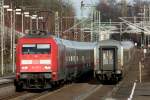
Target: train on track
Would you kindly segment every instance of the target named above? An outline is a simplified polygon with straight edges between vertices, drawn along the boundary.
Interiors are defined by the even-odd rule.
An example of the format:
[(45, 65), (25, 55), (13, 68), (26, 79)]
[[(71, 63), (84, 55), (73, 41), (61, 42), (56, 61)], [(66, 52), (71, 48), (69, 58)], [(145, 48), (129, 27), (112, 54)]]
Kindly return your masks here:
[(78, 42), (66, 40), (58, 38), (43, 34), (44, 33), (39, 33), (37, 34), (29, 34), (19, 39), (16, 48), (16, 77), (14, 82), (15, 88), (16, 86), (16, 91), (19, 91), (23, 89), (42, 89), (51, 88), (51, 87), (61, 83), (68, 80), (72, 80), (77, 78), (88, 72), (93, 72), (94, 66), (94, 51), (95, 43), (85, 42)]
[(94, 51), (94, 58), (95, 56), (94, 65), (94, 76), (99, 80), (102, 82), (109, 80), (111, 80), (117, 82), (121, 80), (124, 76), (126, 73), (128, 69), (128, 65), (131, 59), (132, 59), (132, 55), (134, 54), (134, 43), (130, 41), (123, 41), (109, 40), (104, 40), (99, 42), (98, 42)]
[[(83, 75), (91, 72), (95, 78), (101, 81), (110, 80), (118, 82), (119, 81), (123, 78), (125, 74), (128, 69), (128, 65), (134, 53), (134, 46), (133, 42), (129, 41), (122, 41), (122, 42), (114, 40), (105, 40), (98, 42), (79, 42), (62, 39), (51, 36), (44, 33), (45, 34), (41, 33), (35, 34), (29, 34), (19, 39), (18, 42), (16, 49), (16, 77), (14, 82), (15, 88), (16, 86), (16, 91), (19, 91), (23, 89), (45, 89), (54, 87), (64, 82), (78, 79), (83, 76)], [(86, 75), (89, 77), (91, 76)]]

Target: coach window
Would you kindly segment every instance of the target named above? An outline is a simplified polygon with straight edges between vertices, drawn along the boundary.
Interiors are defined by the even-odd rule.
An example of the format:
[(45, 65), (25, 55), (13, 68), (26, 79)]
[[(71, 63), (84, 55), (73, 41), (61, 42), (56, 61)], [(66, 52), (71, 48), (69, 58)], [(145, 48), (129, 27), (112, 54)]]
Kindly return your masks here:
[(76, 60), (78, 63), (78, 56), (76, 56)]
[(70, 56), (68, 56), (68, 60), (70, 63)]
[(84, 56), (82, 56), (82, 60), (84, 63)]
[(72, 56), (70, 56), (70, 60), (72, 63)]
[(73, 63), (73, 56), (71, 56), (71, 60)]
[(76, 61), (75, 56), (73, 56), (74, 60), (73, 60), (75, 64)]
[(71, 55), (70, 57), (70, 63), (72, 60)]
[(68, 56), (66, 56), (66, 60), (68, 63)]
[(74, 62), (74, 56), (72, 56), (72, 62)]

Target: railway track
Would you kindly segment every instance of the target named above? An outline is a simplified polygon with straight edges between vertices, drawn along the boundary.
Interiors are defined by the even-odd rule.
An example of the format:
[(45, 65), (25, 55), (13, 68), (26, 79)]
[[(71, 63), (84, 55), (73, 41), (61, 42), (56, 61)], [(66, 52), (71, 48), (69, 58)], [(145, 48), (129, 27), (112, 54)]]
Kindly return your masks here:
[(21, 92), (15, 92), (15, 88), (13, 83), (4, 83), (0, 85), (1, 86), (0, 89), (0, 100), (23, 100), (21, 99), (27, 100), (35, 98), (45, 94), (49, 92), (48, 91), (44, 91), (40, 90), (42, 91), (36, 90), (25, 90)]
[[(31, 91), (15, 92), (15, 88), (12, 83), (7, 86), (0, 88), (0, 100), (58, 100), (62, 98), (64, 99), (62, 100), (91, 100), (91, 98), (96, 97), (100, 98), (104, 98), (108, 97), (107, 95), (117, 86), (115, 85), (102, 85), (99, 83), (95, 83), (90, 81), (88, 82), (75, 83), (64, 85), (63, 87), (59, 87), (54, 90), (50, 91), (41, 91), (39, 92), (35, 91)], [(96, 100), (98, 99), (93, 99)]]
[(136, 52), (136, 56), (135, 54), (134, 57), (130, 64), (130, 66), (126, 75), (122, 81), (121, 83), (111, 95), (111, 97), (112, 97), (119, 100), (121, 99), (122, 100), (127, 100), (127, 98), (129, 98), (133, 85), (133, 82), (134, 84), (135, 80), (138, 80), (139, 76), (139, 64), (138, 66), (140, 59), (141, 61), (142, 55), (140, 50), (137, 50)]
[(12, 85), (14, 83), (12, 82), (8, 82), (6, 83), (0, 84), (0, 88), (6, 87)]
[[(48, 91), (44, 91), (36, 92), (39, 90), (35, 91), (30, 91), (26, 90), (22, 92), (15, 92), (15, 88), (12, 83), (8, 84), (4, 87), (1, 87), (0, 90), (0, 100), (58, 100), (63, 98), (63, 100), (91, 100), (88, 98), (90, 98), (96, 94), (100, 92), (100, 93), (104, 95), (101, 95), (100, 98), (105, 98), (110, 91), (112, 91), (115, 86), (116, 85), (103, 85), (97, 82), (96, 80), (90, 79), (91, 80), (87, 80), (76, 83), (68, 84), (66, 84), (63, 86), (58, 87), (53, 90)], [(103, 91), (104, 90), (106, 91)]]
[[(21, 93), (16, 92), (15, 93), (8, 96), (7, 96), (0, 98), (0, 100), (9, 100), (23, 95), (27, 94), (27, 92), (19, 92)], [(19, 99), (18, 98), (18, 100), (19, 100)]]
[[(97, 91), (99, 91), (101, 90), (102, 93), (101, 87), (103, 89), (107, 87), (107, 84), (106, 86), (99, 84), (93, 84), (90, 82), (84, 82), (86, 83), (82, 82), (84, 83), (74, 83), (65, 85), (62, 87), (58, 87), (57, 89), (48, 91), (39, 91), (41, 92), (33, 91), (27, 91), (19, 92), (15, 92), (14, 86), (11, 83), (11, 85), (6, 87), (0, 88), (0, 100), (58, 100), (63, 98), (63, 100), (83, 100), (85, 99)], [(110, 88), (105, 91), (104, 94), (107, 94), (108, 90), (111, 91), (113, 86), (111, 86), (111, 90)]]
[(48, 94), (48, 91), (44, 91), (44, 92), (35, 93), (37, 92), (33, 93), (31, 92), (27, 92), (24, 94), (21, 93), (21, 95), (17, 95), (17, 97), (13, 97), (9, 100), (31, 100), (38, 97), (46, 94), (47, 92)]
[[(106, 97), (108, 93), (113, 90), (113, 88), (117, 85), (105, 85), (94, 83), (86, 82), (88, 83), (79, 83), (75, 84), (77, 83), (67, 86), (69, 87), (65, 87), (50, 93), (48, 93), (45, 95), (43, 95), (33, 100), (59, 100), (63, 98), (63, 100), (92, 100), (90, 99), (89, 99), (92, 95), (99, 94), (100, 91), (103, 95), (104, 96), (101, 96), (98, 100), (105, 97), (105, 95)], [(102, 91), (105, 90), (107, 91)], [(95, 100), (97, 99), (92, 99)]]
[(81, 84), (72, 84), (71, 86), (62, 88), (59, 90), (53, 91), (55, 92), (48, 93), (45, 95), (39, 97), (33, 100), (59, 100), (63, 98), (63, 100), (82, 100), (86, 98), (86, 97), (90, 95), (94, 92), (102, 87), (102, 85), (96, 85), (98, 86), (94, 85), (89, 85), (85, 83)]
[(0, 88), (7, 86), (13, 83), (13, 81), (15, 77), (14, 75), (10, 75), (12, 76), (0, 77)]
[[(121, 92), (122, 94), (125, 88), (129, 89), (129, 91), (125, 91), (130, 93), (130, 89), (132, 88), (132, 85), (130, 85), (137, 76), (136, 75), (132, 76), (132, 74), (134, 74), (138, 71), (136, 67), (134, 66), (137, 66), (137, 61), (134, 60), (131, 65), (135, 67), (131, 67), (129, 72), (128, 74), (123, 81), (122, 81), (117, 85), (102, 85), (99, 83), (94, 82), (93, 80), (82, 82), (70, 84), (69, 85), (65, 85), (62, 87), (56, 89), (52, 91), (48, 91), (36, 92), (29, 91), (19, 92), (21, 93), (15, 92), (15, 90), (13, 84), (6, 85), (6, 87), (1, 87), (0, 90), (0, 100), (59, 100), (63, 98), (63, 100), (98, 100), (105, 99), (110, 97), (117, 98), (124, 97), (124, 98), (128, 97), (128, 94), (123, 96), (122, 96)], [(137, 57), (140, 58), (140, 56)], [(133, 73), (133, 69), (134, 71), (134, 73)], [(119, 94), (120, 92), (120, 96)], [(135, 69), (136, 68), (136, 71)]]
[(24, 94), (25, 94), (25, 92), (21, 92), (19, 93), (15, 92), (15, 90), (13, 84), (9, 84), (9, 86), (7, 83), (7, 86), (3, 87), (0, 88), (0, 100), (7, 100), (14, 97)]

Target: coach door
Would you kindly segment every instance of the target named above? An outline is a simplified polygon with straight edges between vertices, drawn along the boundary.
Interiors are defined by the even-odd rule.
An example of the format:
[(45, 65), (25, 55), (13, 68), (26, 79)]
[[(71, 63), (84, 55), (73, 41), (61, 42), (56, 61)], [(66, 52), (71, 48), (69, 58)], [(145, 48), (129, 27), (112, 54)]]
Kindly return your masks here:
[(116, 48), (112, 47), (111, 48), (109, 47), (104, 47), (100, 48), (101, 65), (100, 63), (101, 67), (101, 70), (106, 71), (110, 71), (115, 70), (117, 58), (117, 54), (116, 50), (117, 52)]

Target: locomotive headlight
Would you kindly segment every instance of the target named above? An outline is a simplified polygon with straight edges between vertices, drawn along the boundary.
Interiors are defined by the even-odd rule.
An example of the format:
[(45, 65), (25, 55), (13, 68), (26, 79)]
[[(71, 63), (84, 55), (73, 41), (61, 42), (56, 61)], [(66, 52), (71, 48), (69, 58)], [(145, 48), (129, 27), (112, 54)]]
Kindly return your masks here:
[(23, 70), (27, 70), (28, 68), (28, 66), (23, 66), (21, 67)]
[(46, 66), (43, 68), (47, 69), (51, 69), (51, 67), (50, 66)]
[(97, 71), (97, 74), (101, 74), (102, 72), (101, 71)]
[(32, 64), (32, 60), (21, 60), (21, 64)]
[(40, 60), (40, 64), (51, 64), (51, 60)]
[(116, 71), (117, 74), (121, 74), (121, 71), (119, 70)]

